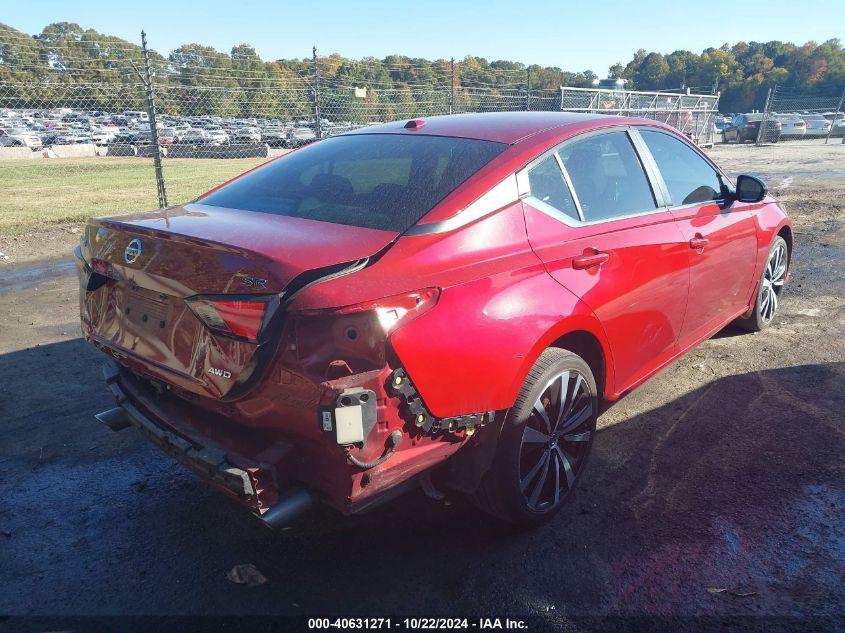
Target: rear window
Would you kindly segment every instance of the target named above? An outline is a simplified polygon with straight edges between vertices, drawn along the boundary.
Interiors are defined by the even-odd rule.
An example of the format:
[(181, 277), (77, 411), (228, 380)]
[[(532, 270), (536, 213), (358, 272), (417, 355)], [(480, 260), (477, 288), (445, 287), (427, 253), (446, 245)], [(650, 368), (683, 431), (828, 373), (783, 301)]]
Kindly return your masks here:
[(202, 199), (202, 204), (275, 214), (404, 233), (447, 195), (503, 151), (508, 145), (494, 142), (450, 137), (364, 134), (328, 138), (271, 163), (234, 181)]

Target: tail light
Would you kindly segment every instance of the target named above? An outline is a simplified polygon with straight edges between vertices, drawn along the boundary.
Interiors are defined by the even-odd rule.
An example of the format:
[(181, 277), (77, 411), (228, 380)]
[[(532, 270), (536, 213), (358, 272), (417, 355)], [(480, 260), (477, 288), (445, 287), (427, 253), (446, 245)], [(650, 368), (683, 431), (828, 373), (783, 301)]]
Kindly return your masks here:
[(312, 376), (320, 380), (329, 380), (385, 367), (389, 335), (435, 306), (440, 294), (439, 288), (429, 288), (335, 309), (300, 312), (293, 319), (294, 350), (301, 366)]
[(278, 295), (258, 296), (226, 295), (211, 296), (201, 295), (186, 299), (186, 303), (192, 311), (211, 331), (224, 336), (255, 343), (260, 342), (263, 330), (278, 305)]
[(439, 288), (429, 288), (410, 293), (389, 297), (338, 309), (337, 314), (349, 314), (373, 312), (386, 335), (428, 310), (435, 305), (440, 293)]

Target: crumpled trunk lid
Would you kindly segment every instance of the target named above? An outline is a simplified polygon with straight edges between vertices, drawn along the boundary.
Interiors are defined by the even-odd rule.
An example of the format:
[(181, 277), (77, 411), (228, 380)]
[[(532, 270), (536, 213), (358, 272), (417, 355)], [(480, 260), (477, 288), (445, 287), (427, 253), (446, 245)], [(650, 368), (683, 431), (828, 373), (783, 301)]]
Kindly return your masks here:
[(290, 217), (195, 204), (129, 216), (92, 220), (82, 241), (82, 254), (87, 265), (82, 271), (81, 308), (84, 334), (124, 365), (169, 385), (174, 385), (198, 395), (222, 398), (253, 372), (257, 349), (265, 343), (254, 343), (213, 333), (189, 308), (185, 299), (199, 295), (278, 295), (282, 298), (298, 277), (314, 278), (313, 271), (367, 258), (384, 249), (397, 237), (396, 233)]

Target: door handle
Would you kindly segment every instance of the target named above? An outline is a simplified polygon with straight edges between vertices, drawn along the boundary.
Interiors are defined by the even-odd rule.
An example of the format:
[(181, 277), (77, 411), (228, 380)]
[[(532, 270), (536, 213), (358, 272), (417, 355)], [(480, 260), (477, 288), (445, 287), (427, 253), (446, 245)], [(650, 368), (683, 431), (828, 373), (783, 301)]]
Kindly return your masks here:
[(694, 237), (689, 240), (689, 245), (691, 249), (698, 250), (702, 250), (706, 247), (709, 242), (709, 240), (701, 235), (699, 232)]
[(609, 253), (601, 252), (594, 248), (585, 250), (584, 253), (580, 256), (573, 258), (572, 263), (572, 267), (575, 269), (586, 269), (594, 267), (599, 267), (610, 259)]

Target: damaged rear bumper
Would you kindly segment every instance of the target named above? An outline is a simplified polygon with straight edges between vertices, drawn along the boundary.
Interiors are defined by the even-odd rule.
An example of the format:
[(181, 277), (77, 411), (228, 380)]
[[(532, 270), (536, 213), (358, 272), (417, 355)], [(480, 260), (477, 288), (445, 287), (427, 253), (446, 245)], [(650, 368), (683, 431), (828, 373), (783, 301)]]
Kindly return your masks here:
[[(149, 440), (216, 488), (251, 508), (266, 524), (277, 527), (291, 521), (311, 506), (311, 494), (302, 488), (280, 489), (274, 466), (238, 454), (206, 437), (198, 438), (185, 426), (181, 429), (178, 421), (170, 418), (141, 393), (141, 386), (129, 372), (121, 371), (118, 365), (110, 361), (103, 366), (104, 377), (118, 407), (94, 417), (114, 430), (134, 426)], [(275, 456), (284, 455), (286, 447), (275, 446)]]

